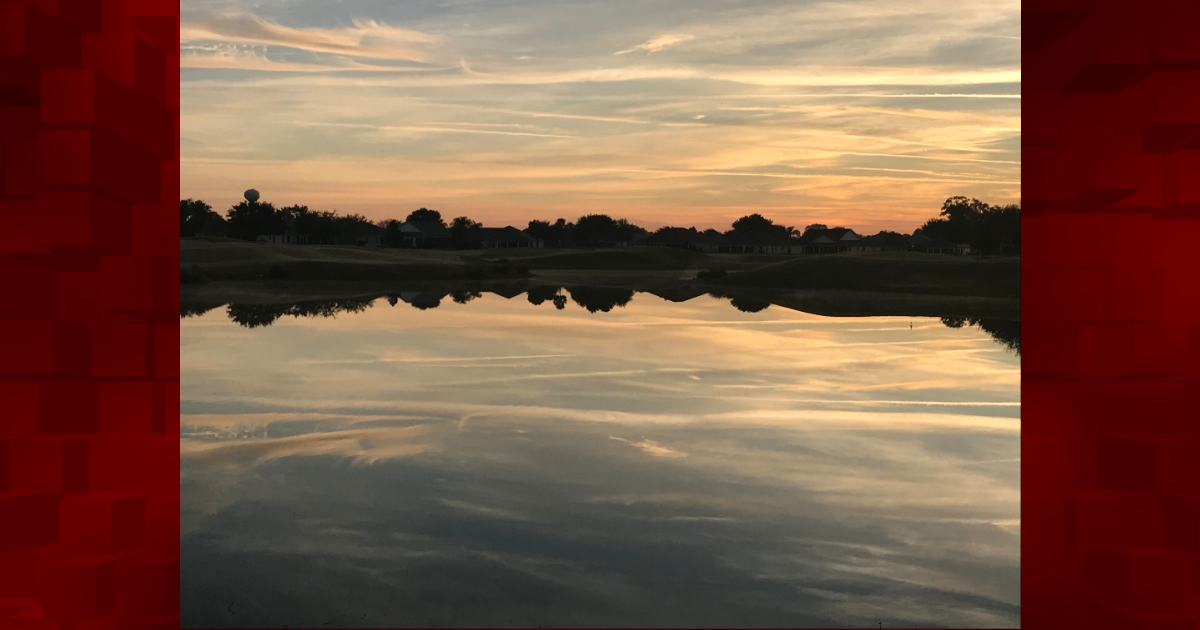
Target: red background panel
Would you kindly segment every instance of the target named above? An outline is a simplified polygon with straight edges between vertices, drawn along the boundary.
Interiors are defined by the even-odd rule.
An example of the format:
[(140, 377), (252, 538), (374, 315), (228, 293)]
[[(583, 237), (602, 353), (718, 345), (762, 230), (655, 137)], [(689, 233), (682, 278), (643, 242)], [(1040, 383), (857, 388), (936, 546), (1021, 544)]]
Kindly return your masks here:
[(1200, 12), (1191, 1), (1110, 2), (1051, 0), (1023, 4), (1023, 349), (1022, 628), (1196, 629), (1200, 613), (1200, 335), (1200, 79)]
[[(173, 214), (178, 195), (178, 3), (155, 0), (0, 1), (0, 493), (0, 623), (22, 627), (167, 627), (178, 624), (178, 249)], [(1200, 13), (1192, 2), (1046, 0), (1024, 4), (1024, 59), (1023, 464), (1023, 628), (1195, 628), (1200, 609), (1200, 226)]]
[(0, 628), (178, 627), (178, 241), (173, 225), (178, 189), (178, 1), (31, 0), (0, 2), (0, 303)]

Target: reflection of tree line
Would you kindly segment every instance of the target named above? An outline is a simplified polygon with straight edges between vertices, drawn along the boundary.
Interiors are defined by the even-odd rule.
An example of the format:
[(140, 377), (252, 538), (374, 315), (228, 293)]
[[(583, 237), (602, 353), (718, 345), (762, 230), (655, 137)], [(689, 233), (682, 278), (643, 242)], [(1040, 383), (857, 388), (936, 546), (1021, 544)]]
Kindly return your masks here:
[[(257, 304), (237, 303), (227, 305), (227, 314), (231, 320), (247, 328), (266, 327), (284, 316), (301, 317), (334, 317), (340, 313), (355, 313), (364, 311), (371, 306), (376, 298), (353, 298), (348, 299), (309, 301), (287, 304)], [(199, 316), (222, 305), (221, 304), (181, 303), (181, 317)]]
[(990, 335), (1008, 349), (1019, 355), (1021, 347), (1020, 321), (1008, 320), (997, 320), (957, 317), (945, 317), (941, 318), (943, 324), (951, 328), (961, 328), (967, 325), (976, 326)]
[[(623, 307), (631, 301), (634, 295), (634, 290), (602, 287), (575, 287), (539, 286), (525, 291), (497, 292), (504, 297), (509, 298), (525, 293), (529, 302), (534, 305), (541, 305), (549, 301), (558, 310), (564, 310), (569, 299), (590, 312), (609, 312), (616, 307)], [(386, 296), (390, 305), (394, 306), (402, 300), (412, 306), (421, 310), (437, 308), (448, 295), (457, 304), (465, 304), (481, 296), (479, 291), (455, 291), (451, 292), (431, 292), (411, 294), (404, 293)]]
[[(268, 326), (284, 316), (301, 317), (333, 317), (340, 313), (358, 313), (370, 308), (378, 297), (328, 300), (316, 300), (285, 304), (254, 304), (236, 303), (227, 305), (227, 314), (232, 321), (249, 328)], [(632, 301), (635, 291), (630, 289), (587, 286), (568, 287), (550, 286), (537, 286), (526, 291), (516, 290), (495, 290), (497, 294), (511, 299), (525, 292), (529, 303), (539, 306), (548, 302), (559, 310), (564, 310), (569, 299), (591, 313), (608, 312), (626, 305)], [(968, 325), (978, 327), (1014, 353), (1020, 354), (1020, 321), (1011, 320), (981, 319), (969, 317), (942, 317), (941, 322), (949, 328), (961, 328)], [(459, 290), (446, 292), (405, 292), (383, 296), (394, 307), (402, 301), (419, 310), (438, 308), (447, 296), (456, 304), (466, 304), (482, 296), (480, 291)], [(710, 291), (711, 297), (730, 300), (731, 305), (741, 312), (756, 313), (767, 309), (772, 303), (764, 300)], [(180, 311), (181, 317), (199, 316), (223, 305), (219, 303), (182, 302)], [(683, 296), (671, 301), (684, 301), (696, 296)]]
[(714, 291), (709, 293), (709, 295), (716, 298), (725, 298), (730, 300), (731, 305), (741, 312), (752, 313), (760, 312), (767, 309), (771, 304), (770, 302), (758, 299), (728, 294), (721, 292)]

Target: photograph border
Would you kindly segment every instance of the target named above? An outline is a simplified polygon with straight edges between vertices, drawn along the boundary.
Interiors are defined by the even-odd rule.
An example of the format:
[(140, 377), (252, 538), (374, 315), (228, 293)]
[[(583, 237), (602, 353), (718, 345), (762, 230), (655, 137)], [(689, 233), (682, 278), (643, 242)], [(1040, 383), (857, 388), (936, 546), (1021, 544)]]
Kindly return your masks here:
[[(178, 435), (179, 431), (179, 250), (172, 212), (179, 195), (179, 7), (177, 1), (28, 0), (0, 3), (0, 137), (5, 165), (0, 209), (0, 515), (0, 624), (32, 628), (177, 627), (179, 623)], [(1194, 31), (1200, 12), (1182, 2), (1042, 2), (1025, 2), (1023, 17), (1022, 198), (1025, 213), (1022, 282), (1022, 628), (1185, 628), (1197, 621), (1200, 565), (1200, 290), (1200, 223), (1200, 42)]]

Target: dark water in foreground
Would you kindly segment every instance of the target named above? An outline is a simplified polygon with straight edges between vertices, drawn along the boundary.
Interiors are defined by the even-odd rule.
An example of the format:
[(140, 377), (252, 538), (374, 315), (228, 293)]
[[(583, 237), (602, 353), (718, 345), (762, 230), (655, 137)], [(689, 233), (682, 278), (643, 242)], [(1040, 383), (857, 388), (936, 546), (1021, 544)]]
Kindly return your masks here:
[(182, 322), (181, 580), (183, 625), (212, 627), (483, 626), (699, 626), (1016, 627), (1019, 622), (1019, 359), (1008, 347), (1020, 343), (1003, 323), (901, 318), (831, 318), (702, 296), (679, 304), (642, 293), (631, 299), (558, 293), (512, 296), (465, 294), (432, 297), (408, 294), (371, 301), (193, 309)]

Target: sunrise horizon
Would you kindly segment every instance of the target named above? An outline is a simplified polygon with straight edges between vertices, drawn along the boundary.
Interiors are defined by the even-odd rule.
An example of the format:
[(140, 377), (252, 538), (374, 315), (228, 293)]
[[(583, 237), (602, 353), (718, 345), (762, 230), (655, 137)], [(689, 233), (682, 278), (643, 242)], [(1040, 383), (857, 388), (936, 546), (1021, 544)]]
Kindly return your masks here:
[(1020, 203), (1020, 33), (1018, 4), (838, 3), (760, 1), (735, 7), (714, 3), (583, 6), (526, 0), (505, 5), (439, 5), (426, 3), (250, 6), (236, 2), (184, 6), (181, 31), (181, 197), (203, 199), (220, 213), (240, 200), (242, 191), (253, 186), (278, 207), (296, 204), (383, 220), (423, 206), (495, 226), (604, 213), (652, 229), (663, 226), (726, 229), (736, 218), (757, 212), (781, 224), (836, 223), (864, 231), (909, 231), (937, 213), (946, 198), (962, 195), (999, 206)]

